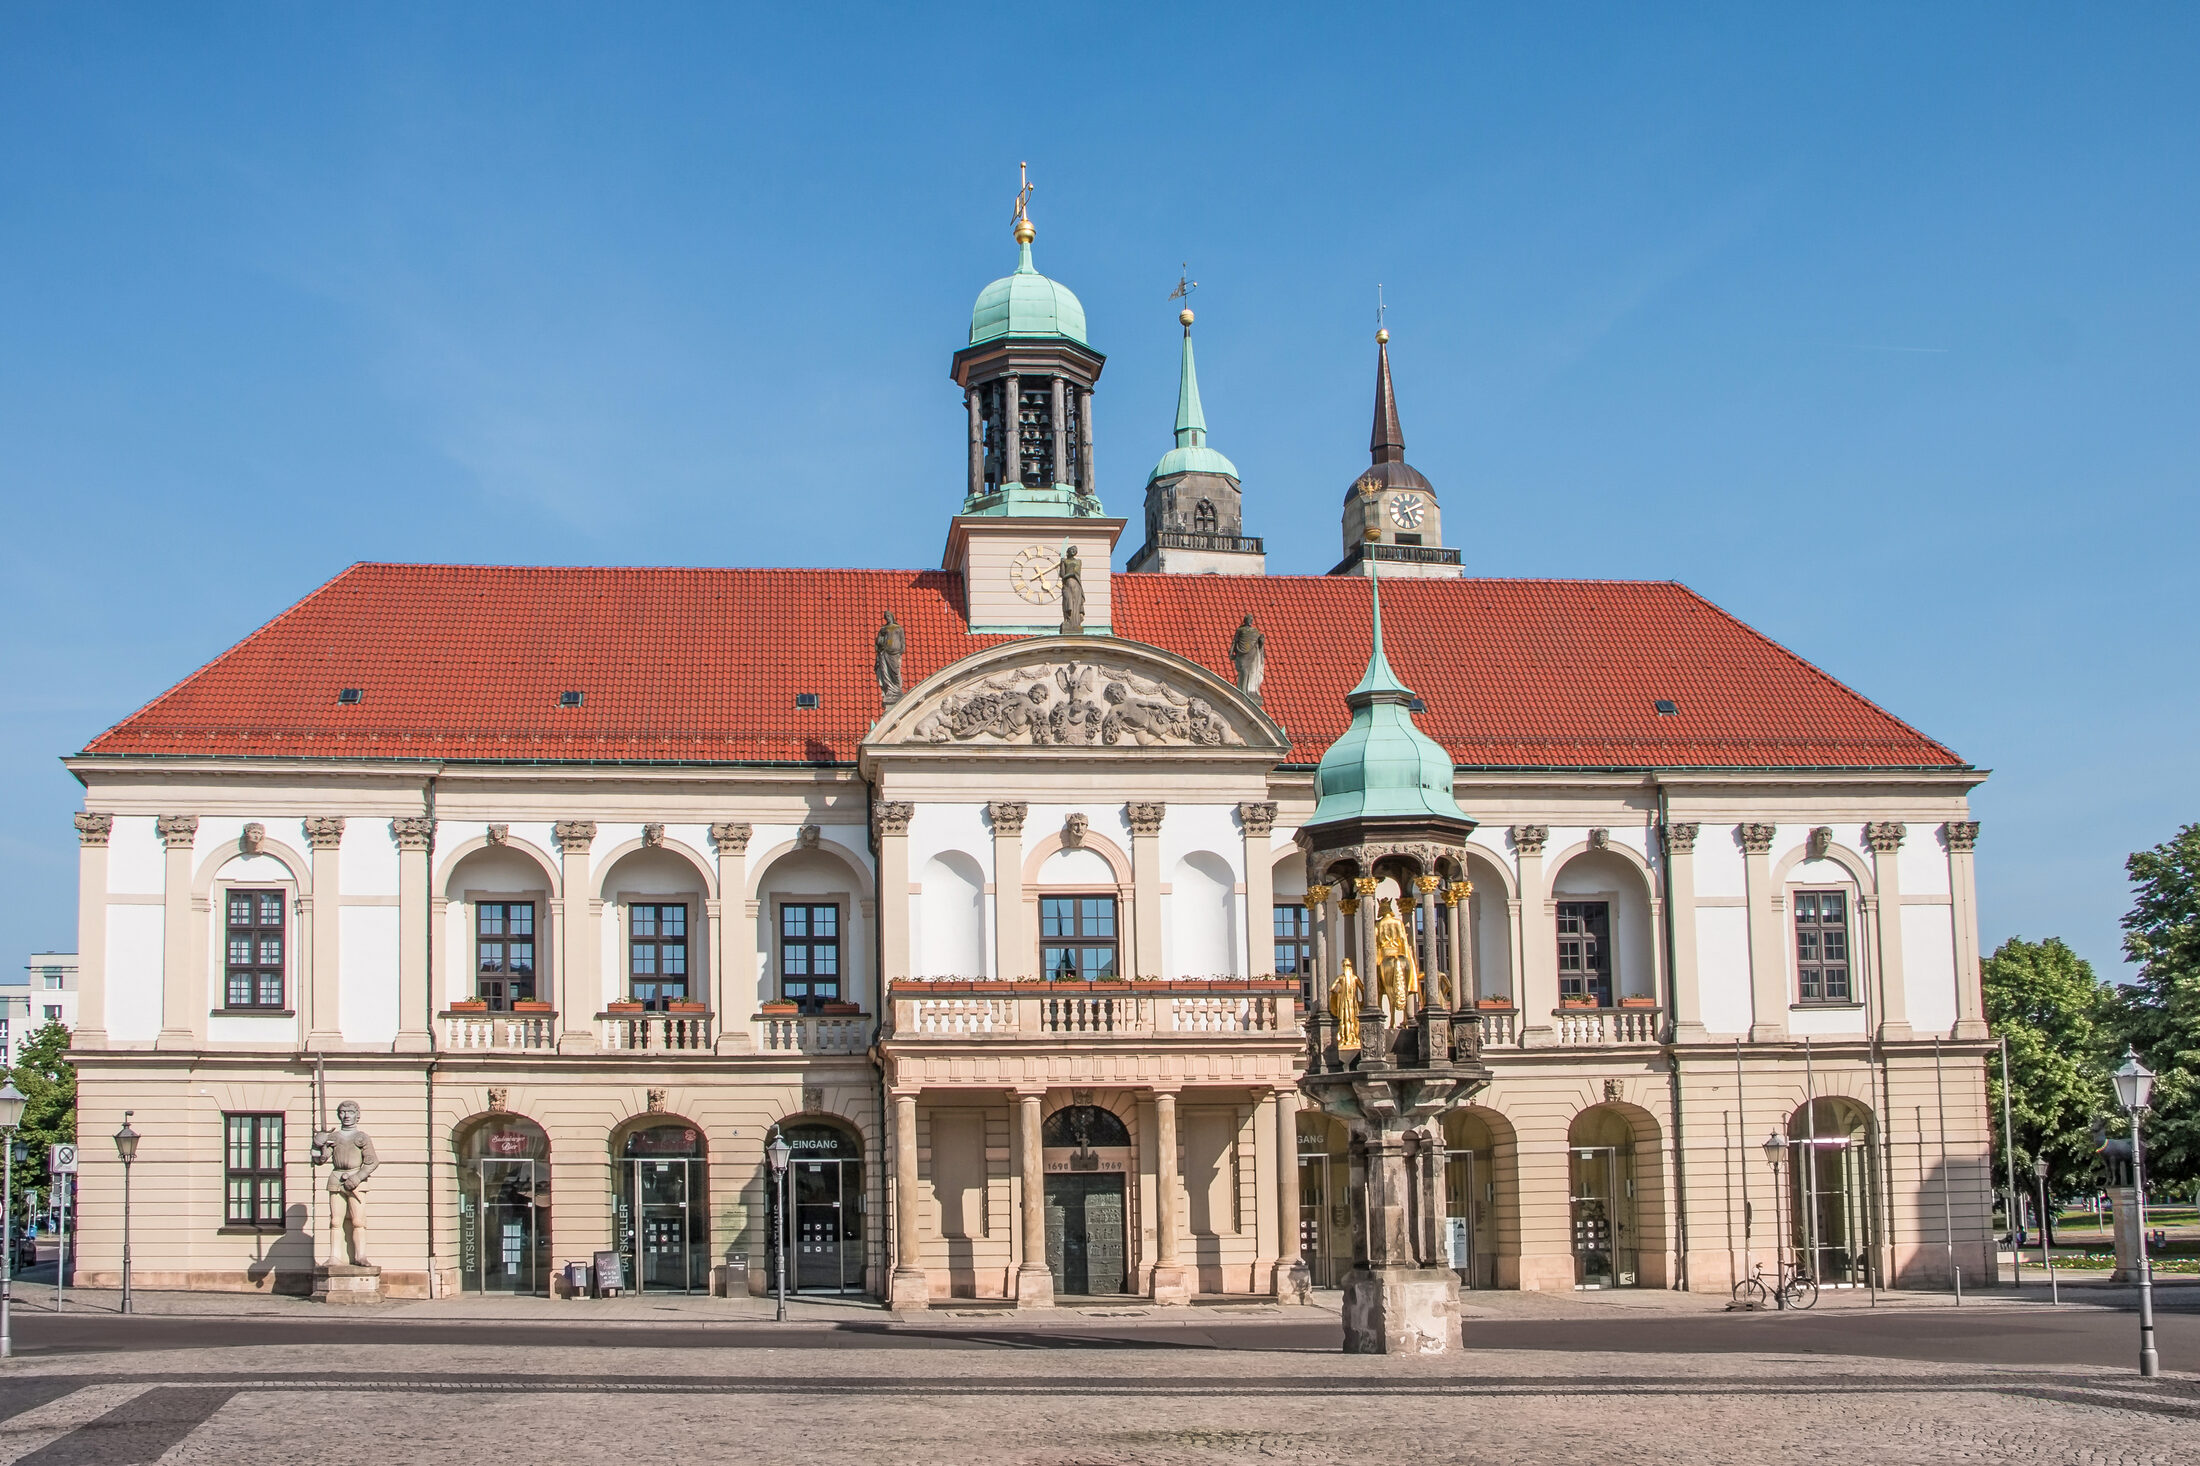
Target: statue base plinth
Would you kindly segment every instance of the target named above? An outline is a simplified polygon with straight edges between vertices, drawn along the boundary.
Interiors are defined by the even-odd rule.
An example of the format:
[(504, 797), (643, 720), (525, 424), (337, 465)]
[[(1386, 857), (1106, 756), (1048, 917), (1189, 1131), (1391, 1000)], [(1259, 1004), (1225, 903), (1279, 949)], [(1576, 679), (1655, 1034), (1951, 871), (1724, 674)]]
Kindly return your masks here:
[(1157, 1305), (1170, 1306), (1189, 1305), (1193, 1294), (1193, 1282), (1188, 1270), (1177, 1264), (1156, 1264), (1152, 1272), (1151, 1301)]
[(382, 1301), (382, 1268), (373, 1265), (326, 1264), (314, 1268), (312, 1297), (317, 1301), (338, 1305), (374, 1304)]
[(1457, 1275), (1449, 1268), (1360, 1267), (1347, 1274), (1343, 1295), (1344, 1352), (1359, 1354), (1444, 1354), (1461, 1346)]
[(1024, 1266), (1017, 1271), (1015, 1286), (1015, 1302), (1019, 1309), (1052, 1309), (1056, 1304), (1053, 1275), (1048, 1268)]

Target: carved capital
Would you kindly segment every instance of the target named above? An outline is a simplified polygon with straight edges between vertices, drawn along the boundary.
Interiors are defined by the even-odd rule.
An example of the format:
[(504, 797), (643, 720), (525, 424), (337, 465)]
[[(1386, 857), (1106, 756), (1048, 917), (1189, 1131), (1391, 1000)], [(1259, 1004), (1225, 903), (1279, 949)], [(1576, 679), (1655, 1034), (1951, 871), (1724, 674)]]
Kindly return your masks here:
[(111, 837), (113, 817), (110, 813), (86, 811), (74, 813), (73, 821), (79, 836), (80, 845), (86, 847), (104, 847), (108, 845)]
[(309, 847), (315, 850), (333, 850), (339, 848), (346, 826), (344, 816), (307, 816), (302, 821), (302, 827)]
[(796, 835), (797, 848), (803, 850), (816, 850), (820, 847), (822, 839), (822, 826), (812, 823), (798, 827)]
[(1876, 854), (1892, 854), (1899, 850), (1906, 834), (1906, 827), (1903, 823), (1894, 821), (1873, 821), (1864, 826), (1864, 838), (1869, 848)]
[(187, 850), (192, 847), (199, 821), (196, 815), (162, 815), (156, 817), (156, 832), (168, 850)]
[(1133, 834), (1137, 836), (1152, 836), (1158, 834), (1166, 812), (1166, 803), (1158, 801), (1132, 801), (1127, 806), (1128, 818)]
[(1970, 852), (1974, 850), (1980, 826), (1978, 821), (1949, 821), (1943, 827), (1948, 851), (1953, 852)]
[(266, 841), (266, 829), (264, 823), (252, 822), (246, 824), (240, 834), (239, 841), (240, 850), (247, 855), (256, 855), (260, 853)]
[(1776, 827), (1768, 823), (1744, 823), (1737, 826), (1737, 834), (1745, 853), (1761, 855), (1768, 853), (1776, 837)]
[(1443, 888), (1445, 884), (1441, 876), (1431, 874), (1422, 874), (1414, 878), (1415, 890), (1424, 896), (1434, 894)]
[(1524, 856), (1542, 854), (1549, 835), (1548, 827), (1541, 825), (1514, 825), (1510, 832), (1518, 853)]
[(392, 819), (390, 825), (392, 834), (400, 850), (426, 850), (431, 842), (436, 822), (424, 816), (400, 816)]
[(1311, 911), (1320, 909), (1327, 901), (1332, 892), (1330, 887), (1318, 884), (1309, 887), (1302, 899), (1302, 904)]
[(1830, 826), (1820, 826), (1810, 829), (1806, 842), (1806, 857), (1813, 860), (1823, 859), (1832, 848), (1834, 833)]
[(645, 823), (642, 829), (642, 843), (647, 848), (661, 848), (665, 841), (665, 826), (661, 823)]
[(1474, 890), (1473, 882), (1466, 880), (1453, 881), (1446, 889), (1445, 898), (1447, 905), (1470, 900)]
[(987, 804), (987, 813), (996, 836), (1020, 836), (1028, 813), (1028, 804), (1021, 801), (994, 801)]
[(751, 824), (744, 822), (714, 822), (710, 827), (710, 836), (720, 853), (737, 855), (745, 854), (753, 832)]
[(1376, 893), (1379, 883), (1375, 877), (1362, 876), (1353, 879), (1352, 888), (1357, 896), (1361, 898), (1371, 897)]
[(1588, 844), (1591, 849), (1599, 851), (1606, 851), (1610, 849), (1611, 843), (1611, 834), (1608, 828), (1599, 827), (1591, 829), (1588, 833)]
[(491, 846), (503, 846), (508, 844), (510, 828), (508, 823), (491, 823), (486, 827), (485, 842)]
[(914, 814), (914, 803), (907, 801), (882, 801), (873, 806), (873, 831), (875, 836), (905, 836)]
[(1341, 915), (1348, 918), (1356, 915), (1359, 904), (1357, 899), (1350, 897), (1341, 898), (1338, 904)]
[(1682, 823), (1678, 822), (1662, 826), (1663, 839), (1669, 852), (1677, 854), (1693, 853), (1701, 827), (1699, 823), (1691, 822)]
[(1074, 813), (1066, 816), (1061, 834), (1062, 849), (1082, 849), (1089, 827), (1089, 817), (1080, 813)]
[(562, 852), (570, 854), (585, 853), (590, 849), (597, 832), (595, 821), (583, 820), (557, 821), (554, 826), (554, 837)]
[(1239, 804), (1237, 808), (1245, 832), (1248, 836), (1265, 837), (1271, 834), (1278, 810), (1277, 803), (1269, 801), (1247, 801)]

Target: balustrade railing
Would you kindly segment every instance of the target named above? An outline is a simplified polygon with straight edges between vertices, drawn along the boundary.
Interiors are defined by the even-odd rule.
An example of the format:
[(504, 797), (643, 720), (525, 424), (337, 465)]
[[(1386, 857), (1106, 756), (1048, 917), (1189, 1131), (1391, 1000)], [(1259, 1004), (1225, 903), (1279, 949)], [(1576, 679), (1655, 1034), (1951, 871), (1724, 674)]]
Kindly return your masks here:
[(1554, 1026), (1559, 1047), (1597, 1047), (1651, 1045), (1659, 1042), (1662, 1014), (1655, 1008), (1563, 1008), (1553, 1012)]
[(1482, 1009), (1476, 1015), (1481, 1031), (1481, 1041), (1484, 1049), (1517, 1047), (1518, 1041), (1517, 1011), (1513, 1010)]
[(443, 1050), (457, 1052), (548, 1052), (556, 1048), (556, 1014), (549, 1013), (445, 1012), (441, 1016)]
[(965, 992), (938, 992), (939, 983), (907, 982), (894, 984), (892, 1037), (905, 1039), (1061, 1036), (1142, 1037), (1297, 1034), (1296, 983), (1255, 979), (1239, 981), (1145, 982), (1114, 988), (1089, 988), (1081, 984), (1016, 983), (958, 984)]
[(839, 1055), (863, 1054), (869, 1047), (873, 1020), (859, 1016), (792, 1016), (766, 1015), (760, 1019), (764, 1052)]
[(600, 1046), (604, 1051), (686, 1053), (709, 1052), (713, 1045), (713, 1015), (660, 1012), (637, 1013), (604, 1013), (599, 1015)]

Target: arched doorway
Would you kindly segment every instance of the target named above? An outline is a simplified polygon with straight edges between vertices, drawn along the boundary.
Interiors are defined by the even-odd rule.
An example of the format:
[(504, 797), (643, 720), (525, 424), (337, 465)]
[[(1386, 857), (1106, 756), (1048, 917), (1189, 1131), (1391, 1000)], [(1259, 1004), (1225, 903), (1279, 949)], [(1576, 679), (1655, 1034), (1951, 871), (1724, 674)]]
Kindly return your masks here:
[(709, 1215), (706, 1147), (700, 1128), (682, 1119), (650, 1120), (627, 1131), (613, 1154), (613, 1221), (626, 1286), (633, 1291), (699, 1292), (707, 1288), (709, 1272)]
[(1297, 1117), (1298, 1159), (1300, 1175), (1300, 1251), (1316, 1287), (1339, 1288), (1354, 1262), (1355, 1211), (1364, 1203), (1350, 1162), (1347, 1133), (1338, 1122), (1316, 1111), (1302, 1109)]
[(516, 1115), (490, 1114), (464, 1124), (454, 1138), (459, 1177), (460, 1272), (462, 1292), (548, 1294), (550, 1249), (550, 1150), (545, 1132), (532, 1120)]
[(1498, 1185), (1498, 1137), (1492, 1122), (1505, 1123), (1492, 1112), (1467, 1106), (1444, 1114), (1441, 1124), (1445, 1148), (1446, 1259), (1467, 1288), (1488, 1289), (1497, 1287), (1499, 1228), (1497, 1224)]
[(1070, 1105), (1051, 1113), (1042, 1124), (1043, 1191), (1048, 1264), (1058, 1296), (1115, 1295), (1127, 1291), (1130, 1273), (1127, 1239), (1128, 1178), (1133, 1163), (1128, 1125), (1111, 1110), (1097, 1105)]
[[(865, 1215), (861, 1141), (854, 1132), (838, 1122), (789, 1120), (777, 1128), (790, 1147), (787, 1179), (793, 1238), (792, 1284), (797, 1292), (845, 1294), (862, 1291), (865, 1279)], [(768, 1234), (776, 1246), (778, 1194), (775, 1188), (768, 1188)]]
[(1797, 1109), (1788, 1125), (1790, 1245), (1806, 1271), (1824, 1286), (1851, 1287), (1869, 1284), (1876, 1253), (1869, 1111), (1853, 1100), (1825, 1096)]
[(1601, 1105), (1578, 1114), (1569, 1130), (1570, 1221), (1576, 1288), (1593, 1289), (1636, 1286), (1640, 1279), (1640, 1236), (1637, 1217), (1635, 1133), (1627, 1118), (1615, 1106)]

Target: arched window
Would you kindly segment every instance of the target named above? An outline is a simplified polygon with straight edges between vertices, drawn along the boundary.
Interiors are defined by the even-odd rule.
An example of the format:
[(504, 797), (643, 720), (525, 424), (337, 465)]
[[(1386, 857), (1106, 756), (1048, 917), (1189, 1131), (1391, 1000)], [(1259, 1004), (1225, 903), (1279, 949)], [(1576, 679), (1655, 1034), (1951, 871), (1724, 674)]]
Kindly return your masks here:
[(1109, 1110), (1094, 1105), (1072, 1105), (1056, 1111), (1045, 1120), (1041, 1131), (1045, 1147), (1087, 1149), (1130, 1146), (1129, 1132), (1122, 1119)]
[(1217, 531), (1218, 517), (1216, 509), (1211, 500), (1201, 499), (1194, 508), (1193, 525), (1196, 532), (1211, 533)]

